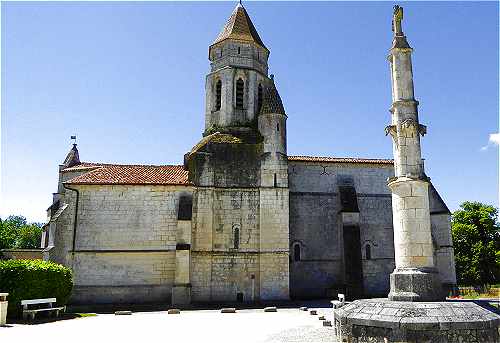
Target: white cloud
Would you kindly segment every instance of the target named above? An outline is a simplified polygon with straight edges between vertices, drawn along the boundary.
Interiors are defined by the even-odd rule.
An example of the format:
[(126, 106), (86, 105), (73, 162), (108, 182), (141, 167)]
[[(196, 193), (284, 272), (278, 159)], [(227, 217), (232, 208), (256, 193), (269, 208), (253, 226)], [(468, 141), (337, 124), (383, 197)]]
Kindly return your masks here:
[(493, 133), (495, 134), (490, 134), (489, 138), (489, 142), (493, 144), (500, 145), (500, 133)]
[(485, 151), (492, 146), (497, 145), (497, 146), (500, 145), (500, 133), (494, 133), (489, 135), (489, 139), (488, 144), (480, 148), (480, 151)]

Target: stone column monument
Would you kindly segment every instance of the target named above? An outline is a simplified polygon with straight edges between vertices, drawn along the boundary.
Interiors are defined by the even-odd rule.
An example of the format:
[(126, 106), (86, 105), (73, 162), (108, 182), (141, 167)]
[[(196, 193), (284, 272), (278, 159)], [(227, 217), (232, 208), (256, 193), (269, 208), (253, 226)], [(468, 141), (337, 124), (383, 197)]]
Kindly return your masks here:
[(487, 343), (499, 343), (499, 332), (500, 316), (472, 302), (459, 302), (445, 301), (435, 264), (431, 232), (428, 190), (429, 181), (424, 172), (421, 156), (420, 139), (426, 132), (426, 127), (419, 123), (418, 112), (418, 102), (414, 99), (413, 79), (411, 57), (412, 50), (402, 30), (403, 9), (399, 6), (394, 6), (392, 26), (394, 34), (393, 42), (388, 59), (391, 67), (392, 91), (392, 124), (386, 127), (386, 134), (390, 134), (393, 139), (394, 166), (395, 176), (387, 181), (392, 194), (392, 201), (396, 268), (390, 277), (390, 291), (388, 299), (369, 299), (357, 300), (334, 311), (335, 335), (340, 342), (401, 343), (437, 342), (458, 343), (466, 342)]
[(389, 180), (388, 185), (392, 193), (392, 203), (396, 268), (390, 278), (391, 290), (388, 299), (395, 300), (419, 301), (440, 300), (440, 284), (434, 263), (431, 231), (428, 190), (429, 184), (423, 170), (423, 163), (421, 157), (420, 136), (426, 134), (426, 126), (419, 124), (418, 111), (418, 102), (414, 97), (412, 66), (411, 57), (412, 51), (402, 31), (403, 8), (395, 6), (393, 21), (394, 38), (388, 59), (391, 67), (392, 93), (392, 105), (390, 109), (392, 116), (392, 124), (386, 127), (386, 134), (390, 134), (393, 139), (393, 146), (395, 177)]

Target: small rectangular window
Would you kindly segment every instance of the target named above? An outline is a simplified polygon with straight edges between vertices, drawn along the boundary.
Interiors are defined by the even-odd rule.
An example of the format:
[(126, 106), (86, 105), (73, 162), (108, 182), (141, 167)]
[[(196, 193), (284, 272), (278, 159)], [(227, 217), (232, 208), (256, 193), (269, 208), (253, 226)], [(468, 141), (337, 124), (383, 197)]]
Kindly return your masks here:
[(192, 218), (192, 197), (188, 195), (181, 195), (179, 199), (178, 216), (178, 220), (191, 220)]

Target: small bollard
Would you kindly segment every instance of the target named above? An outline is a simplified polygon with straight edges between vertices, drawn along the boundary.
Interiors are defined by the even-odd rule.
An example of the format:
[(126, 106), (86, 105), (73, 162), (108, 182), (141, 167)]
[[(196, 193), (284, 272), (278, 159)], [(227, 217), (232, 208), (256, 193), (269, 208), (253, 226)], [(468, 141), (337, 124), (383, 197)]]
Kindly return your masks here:
[(169, 314), (180, 314), (180, 309), (170, 309), (166, 312)]
[(306, 311), (309, 309), (306, 307), (300, 307), (300, 309), (298, 310), (302, 311)]
[(223, 313), (236, 313), (236, 308), (222, 308), (220, 312)]
[(311, 310), (309, 311), (310, 315), (317, 315), (317, 311), (315, 310)]
[(131, 315), (132, 313), (133, 312), (128, 310), (125, 310), (121, 311), (115, 311), (114, 314), (117, 315)]
[(275, 307), (265, 307), (264, 310), (264, 312), (277, 312), (277, 308)]
[(327, 320), (323, 321), (323, 326), (326, 326), (331, 327), (332, 326), (331, 321), (325, 321)]
[(325, 316), (319, 316), (318, 319), (324, 321), (325, 320)]
[(6, 324), (6, 319), (8, 304), (7, 297), (9, 293), (0, 293), (0, 326), (5, 326)]

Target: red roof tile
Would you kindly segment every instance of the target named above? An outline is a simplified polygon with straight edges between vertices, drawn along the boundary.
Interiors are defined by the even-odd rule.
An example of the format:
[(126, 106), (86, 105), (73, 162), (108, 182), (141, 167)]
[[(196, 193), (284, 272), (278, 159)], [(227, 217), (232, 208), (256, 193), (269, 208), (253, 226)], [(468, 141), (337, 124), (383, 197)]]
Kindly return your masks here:
[(288, 156), (288, 161), (309, 162), (315, 162), (338, 163), (356, 163), (379, 164), (388, 164), (392, 165), (394, 160), (390, 159), (377, 159), (355, 158), (350, 158), (328, 157), (304, 156)]
[(145, 184), (150, 185), (190, 185), (188, 178), (188, 171), (185, 171), (181, 165), (163, 165), (159, 166), (151, 165), (130, 165), (108, 164), (103, 164), (82, 162), (81, 164), (73, 167), (64, 169), (63, 172), (89, 170), (89, 171), (72, 179), (64, 182), (68, 184), (86, 184), (109, 185), (141, 185)]
[[(86, 171), (86, 172), (65, 182), (67, 184), (85, 184), (110, 185), (192, 185), (188, 180), (188, 171), (185, 171), (182, 165), (127, 165), (84, 162), (79, 164), (62, 170), (62, 172), (69, 172)], [(334, 163), (355, 163), (378, 164), (392, 165), (394, 160), (388, 159), (341, 158), (335, 157), (295, 156), (288, 156), (288, 161), (307, 162)]]

